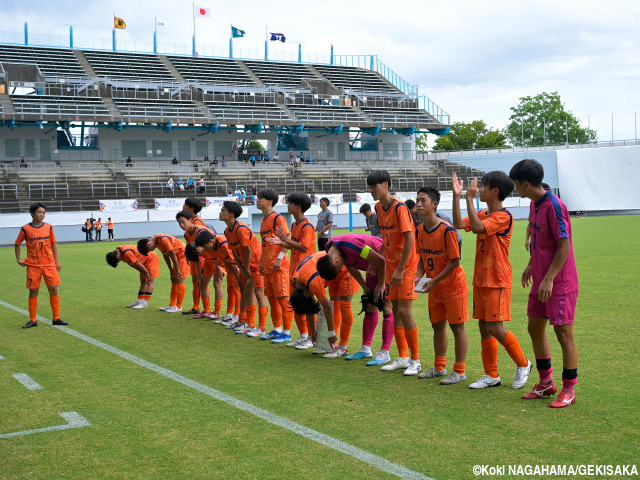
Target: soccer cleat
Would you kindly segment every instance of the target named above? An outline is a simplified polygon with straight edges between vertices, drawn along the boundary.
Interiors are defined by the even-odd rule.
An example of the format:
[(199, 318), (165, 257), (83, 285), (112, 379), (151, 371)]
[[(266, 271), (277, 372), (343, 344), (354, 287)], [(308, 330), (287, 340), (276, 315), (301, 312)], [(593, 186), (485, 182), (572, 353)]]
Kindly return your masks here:
[(366, 366), (375, 366), (384, 365), (384, 364), (389, 362), (390, 361), (390, 357), (389, 352), (384, 350), (380, 350), (376, 355), (374, 359), (366, 363)]
[(233, 321), (232, 323), (226, 325), (225, 328), (228, 329), (232, 329), (234, 330), (244, 322), (237, 321)]
[(245, 334), (253, 329), (247, 325), (249, 324), (245, 323), (241, 326), (243, 328), (237, 327), (239, 328), (234, 329), (234, 334)]
[(222, 326), (227, 327), (239, 322), (237, 322), (233, 317), (231, 318), (226, 320), (222, 322), (221, 323)]
[(194, 315), (200, 313), (200, 310), (198, 309), (192, 308), (192, 309), (185, 311), (182, 312), (183, 315)]
[(176, 306), (172, 306), (166, 310), (164, 311), (167, 313), (180, 313), (182, 312), (182, 308), (180, 306), (180, 308)]
[(251, 337), (259, 337), (263, 335), (265, 333), (258, 327), (253, 328), (255, 329), (249, 330), (246, 334), (246, 336)]
[(261, 335), (260, 338), (262, 340), (270, 340), (278, 337), (281, 333), (274, 330), (272, 330), (272, 331), (266, 334)]
[(192, 316), (194, 317), (191, 318), (195, 319), (199, 319), (208, 318), (207, 315), (207, 313), (203, 311), (204, 312), (200, 312)]
[(314, 355), (318, 355), (322, 354), (323, 355), (328, 353), (330, 353), (319, 347), (315, 347), (317, 348), (311, 352)]
[(406, 376), (410, 376), (418, 374), (421, 370), (421, 364), (419, 360), (411, 360), (409, 365), (407, 369), (406, 368), (403, 374)]
[(271, 340), (271, 343), (275, 343), (276, 344), (288, 342), (291, 340), (291, 336), (292, 335), (288, 334), (281, 333), (278, 337)]
[(349, 353), (347, 348), (341, 348), (337, 346), (332, 349), (332, 351), (324, 355), (323, 354), (323, 358), (336, 358), (341, 356), (345, 356)]
[(134, 309), (141, 309), (149, 307), (147, 306), (149, 305), (145, 302), (143, 302), (131, 307)]
[(557, 387), (553, 381), (546, 385), (542, 385), (538, 383), (533, 387), (532, 391), (526, 394), (521, 397), (523, 399), (540, 399), (545, 396), (549, 396), (554, 395), (557, 391)]
[(501, 385), (501, 381), (499, 376), (495, 378), (488, 375), (483, 375), (480, 379), (473, 383), (469, 385), (469, 389), (482, 389), (490, 387), (496, 387)]
[(306, 350), (313, 347), (313, 343), (311, 339), (307, 337), (307, 339), (302, 341), (297, 345), (294, 347), (298, 350)]
[(171, 305), (168, 305), (164, 307), (159, 307), (160, 312), (161, 311), (165, 311), (169, 309), (170, 307), (171, 309)]
[(293, 341), (286, 344), (287, 347), (294, 347), (298, 345), (302, 342), (305, 341), (300, 337), (297, 338), (297, 339)]
[(220, 316), (214, 313), (208, 312), (204, 312), (204, 317), (210, 320), (219, 320), (220, 318)]
[(221, 324), (230, 320), (234, 317), (233, 316), (232, 314), (226, 314), (225, 316), (214, 321), (215, 324)]
[(350, 355), (345, 358), (347, 360), (358, 360), (366, 358), (371, 358), (372, 356), (370, 349), (364, 349), (364, 347), (362, 347), (359, 349), (354, 353)]
[(37, 320), (36, 322), (34, 322), (30, 320), (30, 321), (25, 324), (22, 328), (24, 329), (38, 326)]
[(549, 404), (549, 407), (554, 408), (560, 408), (567, 407), (572, 404), (576, 403), (576, 395), (570, 395), (563, 391), (561, 391), (557, 398)]
[(134, 302), (128, 305), (126, 305), (126, 308), (132, 308), (141, 303), (141, 301), (140, 299), (136, 299)]
[(52, 321), (52, 325), (59, 326), (64, 326), (68, 325), (68, 322), (65, 322), (60, 319), (56, 319)]
[(235, 331), (245, 330), (249, 328), (249, 327), (248, 323), (244, 322), (240, 322), (239, 325), (234, 328)]
[(427, 378), (432, 378), (446, 376), (447, 372), (446, 368), (442, 370), (437, 370), (434, 366), (426, 371), (421, 372), (418, 374), (418, 378), (422, 379)]
[(514, 376), (514, 381), (512, 385), (512, 389), (519, 389), (523, 387), (527, 383), (529, 375), (531, 371), (532, 367), (532, 362), (528, 361), (528, 365), (525, 367), (517, 367)]
[(381, 367), (381, 370), (386, 371), (392, 371), (400, 369), (407, 369), (411, 361), (408, 357), (399, 357), (388, 365)]
[(441, 386), (442, 385), (451, 385), (463, 382), (467, 380), (467, 378), (466, 374), (460, 374), (457, 372), (453, 371), (445, 378), (440, 381)]

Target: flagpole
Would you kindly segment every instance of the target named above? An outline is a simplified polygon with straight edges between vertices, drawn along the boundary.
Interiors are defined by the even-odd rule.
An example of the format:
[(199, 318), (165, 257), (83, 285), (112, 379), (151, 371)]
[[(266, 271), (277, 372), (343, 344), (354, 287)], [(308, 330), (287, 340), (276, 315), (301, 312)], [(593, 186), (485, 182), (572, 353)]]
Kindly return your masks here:
[(265, 26), (265, 61), (268, 61), (268, 26)]
[(196, 4), (192, 3), (192, 7), (193, 25), (193, 56), (195, 56), (196, 52), (196, 31), (195, 12), (195, 5)]
[(231, 34), (230, 36), (229, 49), (229, 58), (233, 58), (233, 27), (230, 23)]
[(115, 23), (116, 19), (115, 15), (115, 11), (114, 10), (113, 17), (113, 30), (112, 35), (113, 51), (116, 51), (116, 32)]

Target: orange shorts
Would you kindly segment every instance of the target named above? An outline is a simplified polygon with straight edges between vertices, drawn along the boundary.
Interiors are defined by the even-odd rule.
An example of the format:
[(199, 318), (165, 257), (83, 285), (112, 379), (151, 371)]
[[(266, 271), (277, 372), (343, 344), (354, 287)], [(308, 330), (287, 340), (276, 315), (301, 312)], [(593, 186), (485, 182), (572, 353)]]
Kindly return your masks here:
[(265, 292), (268, 297), (289, 297), (289, 288), (290, 284), (288, 271), (283, 269), (264, 274), (265, 288), (266, 286)]
[[(159, 276), (159, 257), (156, 252), (150, 251), (142, 263), (142, 264), (147, 270), (152, 280)], [(141, 272), (140, 277), (141, 281), (146, 277)]]
[(227, 275), (227, 289), (235, 289), (239, 287), (238, 284), (236, 277), (232, 274), (228, 274), (230, 275)]
[[(261, 288), (265, 287), (265, 282), (264, 278), (259, 272), (258, 268), (257, 266), (254, 270), (252, 267), (250, 271), (254, 286), (254, 288)], [(241, 277), (246, 284), (247, 279), (246, 279), (241, 273)]]
[(359, 285), (355, 279), (346, 271), (341, 271), (337, 278), (326, 283), (329, 288), (329, 293), (330, 297), (341, 296), (350, 296), (356, 293), (359, 289)]
[(416, 300), (417, 298), (417, 294), (414, 290), (414, 284), (415, 268), (410, 268), (410, 265), (406, 265), (401, 283), (398, 287), (391, 287), (390, 284), (391, 278), (397, 267), (397, 265), (393, 265), (387, 264), (386, 275), (385, 298), (391, 300), (407, 299)]
[(429, 316), (431, 323), (436, 323), (447, 319), (449, 324), (458, 324), (466, 322), (469, 320), (468, 309), (468, 296), (466, 293), (463, 297), (443, 302), (432, 301), (431, 296), (429, 298), (428, 308), (429, 310)]
[(473, 286), (473, 318), (488, 321), (510, 321), (511, 288), (478, 287)]
[(187, 262), (186, 257), (182, 255), (177, 257), (178, 261), (178, 267), (182, 275), (183, 279), (185, 279), (191, 275), (190, 266)]
[(27, 278), (26, 287), (29, 289), (39, 288), (41, 282), (41, 278), (44, 277), (45, 283), (48, 286), (56, 286), (61, 283), (58, 272), (54, 266), (37, 266), (27, 265)]

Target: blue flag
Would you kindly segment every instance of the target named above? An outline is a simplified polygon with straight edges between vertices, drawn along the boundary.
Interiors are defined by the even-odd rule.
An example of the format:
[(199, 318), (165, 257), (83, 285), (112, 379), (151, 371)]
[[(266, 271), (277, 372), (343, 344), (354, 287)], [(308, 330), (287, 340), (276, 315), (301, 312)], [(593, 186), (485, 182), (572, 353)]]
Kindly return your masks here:
[(285, 44), (286, 38), (283, 34), (277, 33), (270, 33), (271, 36), (270, 41), (280, 41)]
[(232, 26), (231, 27), (231, 33), (233, 38), (244, 37), (245, 33), (245, 31)]

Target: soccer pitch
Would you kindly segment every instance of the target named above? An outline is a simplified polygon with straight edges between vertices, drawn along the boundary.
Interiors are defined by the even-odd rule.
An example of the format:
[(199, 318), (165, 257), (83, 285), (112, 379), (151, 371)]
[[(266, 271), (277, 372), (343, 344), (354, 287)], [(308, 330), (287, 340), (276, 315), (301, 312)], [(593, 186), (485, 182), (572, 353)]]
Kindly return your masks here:
[[(134, 299), (139, 284), (137, 272), (121, 263), (116, 270), (105, 264), (104, 255), (120, 243), (91, 243), (58, 246), (62, 265), (60, 295), (61, 317), (70, 327), (53, 327), (42, 321), (36, 329), (20, 329), (29, 317), (10, 307), (27, 310), (25, 270), (16, 265), (12, 246), (0, 249), (0, 387), (2, 406), (0, 417), (0, 478), (15, 479), (320, 478), (421, 478), (448, 479), (489, 478), (473, 475), (474, 465), (631, 465), (640, 463), (637, 373), (640, 362), (636, 356), (640, 336), (638, 288), (640, 216), (572, 218), (574, 248), (580, 283), (575, 329), (580, 358), (576, 405), (558, 410), (548, 408), (549, 400), (527, 401), (519, 399), (537, 380), (535, 369), (523, 390), (510, 389), (515, 367), (503, 348), (498, 355), (502, 387), (472, 391), (467, 385), (483, 375), (477, 321), (468, 321), (467, 383), (450, 386), (365, 366), (363, 361), (333, 360), (236, 334), (210, 322), (158, 311), (168, 300), (170, 283), (164, 262), (149, 309), (134, 311), (123, 307)], [(528, 358), (534, 358), (526, 326), (527, 289), (520, 287), (520, 276), (529, 256), (524, 248), (525, 221), (515, 222), (510, 254), (514, 278), (510, 328), (517, 336)], [(433, 362), (432, 331), (428, 321), (426, 296), (420, 296), (413, 309), (420, 331), (420, 350), (423, 369)], [(473, 269), (475, 236), (463, 233), (462, 263), (470, 285)], [(558, 343), (549, 328), (556, 384), (561, 382), (562, 361)], [(360, 346), (362, 316), (356, 316), (349, 344), (352, 353)], [(51, 320), (47, 291), (41, 287), (38, 314)], [(13, 377), (23, 373), (43, 388), (31, 390)], [(449, 334), (448, 369), (453, 367), (453, 336)], [(374, 338), (373, 351), (379, 350), (381, 322)], [(185, 307), (190, 308), (191, 284), (188, 280)], [(7, 438), (8, 433), (43, 430)], [(354, 314), (359, 311), (359, 293), (354, 298)], [(523, 478), (555, 478), (551, 475), (528, 475)], [(64, 412), (77, 412), (78, 417), (60, 417)]]

